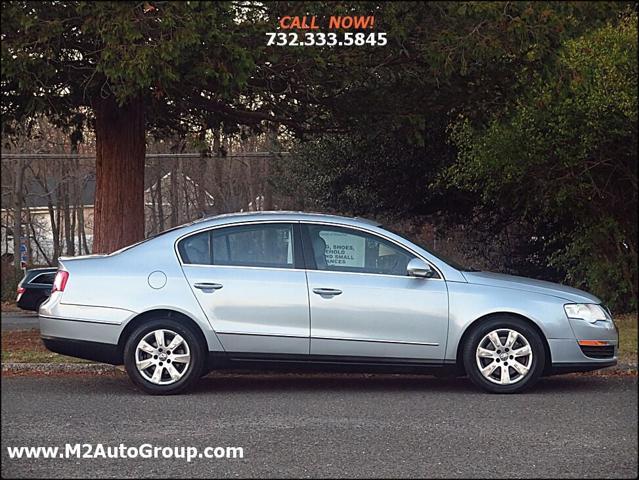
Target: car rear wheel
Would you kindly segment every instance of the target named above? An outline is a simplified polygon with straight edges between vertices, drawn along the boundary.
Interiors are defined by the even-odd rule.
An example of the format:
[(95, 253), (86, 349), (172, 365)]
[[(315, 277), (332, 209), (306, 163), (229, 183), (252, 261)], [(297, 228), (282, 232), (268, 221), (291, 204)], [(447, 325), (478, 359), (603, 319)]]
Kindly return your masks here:
[(134, 383), (147, 393), (159, 395), (164, 394), (174, 394), (182, 392), (194, 385), (199, 379), (204, 368), (205, 358), (205, 349), (200, 340), (190, 327), (172, 319), (167, 318), (152, 320), (141, 325), (135, 329), (129, 337), (124, 348), (124, 360), (126, 369), (129, 376)]
[(522, 320), (516, 317), (506, 315), (492, 318), (481, 324), (472, 331), (463, 349), (463, 357), (465, 369), (471, 380), (478, 386), (492, 393), (514, 393), (522, 391), (536, 383), (544, 370), (545, 356), (543, 341), (537, 331)]

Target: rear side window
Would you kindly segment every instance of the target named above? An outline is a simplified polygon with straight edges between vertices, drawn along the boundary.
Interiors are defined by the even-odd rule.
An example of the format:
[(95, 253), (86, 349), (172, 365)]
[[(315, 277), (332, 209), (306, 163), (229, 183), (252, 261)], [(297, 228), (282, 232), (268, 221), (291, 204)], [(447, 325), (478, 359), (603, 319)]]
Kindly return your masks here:
[(178, 243), (178, 247), (183, 263), (188, 264), (194, 264), (283, 268), (294, 268), (293, 228), (291, 224), (260, 224), (214, 229), (187, 237)]
[(209, 238), (209, 232), (208, 231), (193, 235), (192, 235), (180, 241), (178, 247), (183, 263), (194, 264), (202, 264), (206, 265), (211, 263), (211, 256)]

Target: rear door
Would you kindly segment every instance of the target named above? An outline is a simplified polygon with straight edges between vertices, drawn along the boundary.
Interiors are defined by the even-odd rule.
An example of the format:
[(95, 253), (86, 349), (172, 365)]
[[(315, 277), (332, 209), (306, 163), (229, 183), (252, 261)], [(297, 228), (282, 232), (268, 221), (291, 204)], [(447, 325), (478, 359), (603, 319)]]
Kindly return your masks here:
[(226, 351), (235, 353), (280, 354), (308, 354), (310, 330), (308, 297), (298, 224), (290, 222), (264, 222), (214, 228), (188, 236), (178, 242), (178, 250), (186, 277), (195, 296), (208, 317)]

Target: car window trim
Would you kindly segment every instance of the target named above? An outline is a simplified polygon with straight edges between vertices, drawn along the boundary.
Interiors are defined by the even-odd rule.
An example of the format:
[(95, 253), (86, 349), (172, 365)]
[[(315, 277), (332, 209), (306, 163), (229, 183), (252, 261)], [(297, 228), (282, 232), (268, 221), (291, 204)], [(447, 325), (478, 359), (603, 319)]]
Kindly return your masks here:
[[(216, 268), (252, 268), (272, 270), (294, 271), (295, 270), (305, 270), (302, 253), (301, 238), (299, 241), (299, 247), (296, 238), (301, 236), (299, 221), (283, 220), (259, 220), (252, 221), (210, 226), (194, 231), (185, 234), (177, 238), (174, 243), (174, 250), (181, 266), (215, 267)], [(293, 265), (290, 267), (281, 267), (250, 265), (216, 265), (212, 263), (213, 254), (212, 245), (212, 240), (213, 230), (245, 226), (264, 225), (271, 225), (274, 224), (283, 224), (290, 225), (293, 237)], [(208, 231), (208, 239), (211, 264), (193, 263), (185, 263), (179, 250), (179, 243), (189, 237), (200, 234)]]
[[(319, 221), (313, 221), (305, 220), (300, 222), (303, 238), (303, 245), (305, 246), (305, 269), (312, 271), (353, 275), (373, 275), (396, 278), (414, 278), (418, 279), (418, 277), (369, 272), (353, 272), (329, 270), (320, 270), (316, 266), (312, 251), (312, 246), (308, 230), (305, 226), (310, 225), (321, 225), (337, 227), (359, 231), (372, 236), (380, 238), (392, 244), (418, 258), (424, 261), (436, 272), (438, 276), (427, 279), (430, 280), (445, 280), (441, 271), (427, 259), (417, 252), (410, 248), (394, 240), (383, 235), (358, 226), (341, 224), (342, 223)], [(309, 253), (306, 252), (310, 249)]]
[[(224, 268), (255, 268), (271, 270), (296, 271), (313, 271), (349, 275), (374, 275), (395, 278), (409, 278), (419, 280), (421, 279), (417, 277), (371, 273), (319, 270), (315, 268), (311, 268), (306, 260), (309, 253), (312, 255), (312, 249), (309, 251), (308, 239), (302, 230), (302, 225), (323, 225), (341, 227), (361, 231), (365, 233), (380, 237), (396, 245), (402, 249), (409, 251), (418, 258), (424, 261), (437, 273), (438, 277), (429, 278), (428, 280), (435, 281), (445, 281), (445, 277), (440, 269), (430, 261), (418, 252), (399, 242), (382, 234), (367, 229), (359, 226), (328, 221), (302, 220), (260, 220), (229, 223), (204, 227), (200, 229), (186, 233), (177, 238), (174, 243), (174, 251), (181, 266), (207, 267)], [(179, 242), (187, 237), (207, 231), (223, 228), (246, 225), (269, 224), (283, 224), (300, 225), (298, 230), (301, 242), (302, 263), (292, 268), (249, 266), (218, 265), (202, 264), (194, 264), (184, 263), (179, 251), (178, 246)], [(294, 227), (293, 234), (295, 239), (296, 231)]]

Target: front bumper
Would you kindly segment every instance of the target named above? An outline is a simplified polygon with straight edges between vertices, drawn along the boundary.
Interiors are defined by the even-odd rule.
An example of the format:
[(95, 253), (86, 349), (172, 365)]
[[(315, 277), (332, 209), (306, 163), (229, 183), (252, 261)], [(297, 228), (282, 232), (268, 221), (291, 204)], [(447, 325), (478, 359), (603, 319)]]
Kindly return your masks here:
[(618, 363), (617, 359), (601, 362), (589, 362), (567, 363), (553, 363), (549, 373), (554, 374), (560, 374), (580, 372), (587, 372), (609, 367), (614, 366)]
[(568, 319), (575, 338), (573, 339), (549, 339), (552, 362), (552, 371), (558, 373), (589, 371), (616, 365), (618, 352), (618, 330), (612, 321), (601, 321), (593, 324), (582, 320)]

